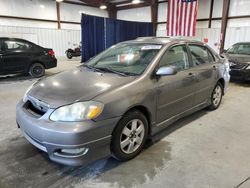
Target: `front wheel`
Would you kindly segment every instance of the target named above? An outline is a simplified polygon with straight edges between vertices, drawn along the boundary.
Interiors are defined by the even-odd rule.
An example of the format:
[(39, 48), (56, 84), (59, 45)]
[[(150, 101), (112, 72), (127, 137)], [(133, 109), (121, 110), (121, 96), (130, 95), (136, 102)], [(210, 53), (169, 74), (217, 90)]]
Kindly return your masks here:
[(136, 110), (128, 112), (122, 119), (121, 119), (113, 133), (112, 138), (111, 145), (111, 149), (113, 156), (117, 159), (121, 161), (126, 161), (131, 159), (138, 155), (141, 151), (146, 140), (148, 133), (148, 123), (146, 118), (143, 113), (137, 110)]
[(212, 93), (211, 98), (211, 105), (209, 107), (210, 110), (214, 110), (218, 108), (220, 106), (223, 94), (223, 86), (218, 82), (215, 87)]

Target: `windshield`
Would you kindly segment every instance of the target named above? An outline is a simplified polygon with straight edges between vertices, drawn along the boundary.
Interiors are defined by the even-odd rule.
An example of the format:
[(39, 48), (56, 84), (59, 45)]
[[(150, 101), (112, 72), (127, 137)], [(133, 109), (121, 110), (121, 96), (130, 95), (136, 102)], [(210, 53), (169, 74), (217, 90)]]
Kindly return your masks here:
[(126, 43), (124, 44), (120, 44), (114, 47), (112, 47), (105, 51), (88, 62), (87, 62), (86, 66), (93, 69), (102, 71), (106, 72), (110, 72), (118, 74), (120, 73), (124, 75), (141, 75), (159, 51), (161, 49), (162, 45), (156, 44), (144, 44)]
[(233, 45), (228, 51), (229, 54), (239, 54), (246, 55), (250, 55), (250, 44), (235, 44), (237, 45)]

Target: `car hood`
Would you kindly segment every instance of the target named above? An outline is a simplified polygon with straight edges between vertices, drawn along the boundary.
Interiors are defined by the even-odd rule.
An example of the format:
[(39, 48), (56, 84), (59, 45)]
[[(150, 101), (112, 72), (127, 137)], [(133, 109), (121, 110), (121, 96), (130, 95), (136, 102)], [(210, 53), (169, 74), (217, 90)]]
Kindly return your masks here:
[(126, 77), (111, 73), (106, 73), (94, 72), (94, 71), (82, 66), (81, 66), (73, 70), (64, 72), (63, 72), (53, 76), (43, 79), (36, 83), (28, 93), (28, 95), (46, 103), (52, 108), (56, 108), (60, 106), (80, 101), (86, 101), (90, 100), (103, 93), (123, 85), (130, 82), (136, 78), (130, 76)]

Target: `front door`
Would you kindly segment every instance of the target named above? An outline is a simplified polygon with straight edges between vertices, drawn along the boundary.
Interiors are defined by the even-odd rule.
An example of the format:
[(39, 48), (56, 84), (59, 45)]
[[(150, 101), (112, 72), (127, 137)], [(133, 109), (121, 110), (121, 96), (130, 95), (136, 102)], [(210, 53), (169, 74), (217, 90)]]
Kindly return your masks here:
[(177, 75), (165, 76), (160, 77), (157, 83), (158, 84), (157, 89), (157, 123), (160, 123), (186, 111), (193, 107), (195, 89), (194, 88), (195, 82), (195, 78), (190, 68), (191, 68), (190, 64), (186, 45), (178, 45), (170, 47), (161, 58), (159, 66), (161, 67), (168, 66), (175, 66), (178, 70)]

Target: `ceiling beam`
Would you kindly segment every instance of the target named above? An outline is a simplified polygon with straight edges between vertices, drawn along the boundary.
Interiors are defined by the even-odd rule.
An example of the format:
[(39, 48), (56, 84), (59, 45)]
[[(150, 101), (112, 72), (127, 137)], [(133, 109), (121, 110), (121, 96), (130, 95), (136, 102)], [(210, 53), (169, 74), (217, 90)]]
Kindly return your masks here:
[(107, 9), (109, 18), (116, 19), (117, 19), (117, 9), (115, 5), (114, 4), (110, 4), (110, 6), (109, 4)]
[(94, 7), (99, 7), (101, 5), (101, 1), (99, 0), (79, 0), (82, 2), (86, 4), (90, 5)]
[(153, 0), (145, 0), (143, 1), (149, 5), (152, 5), (157, 1)]
[(132, 2), (132, 0), (125, 0), (127, 1), (117, 2), (112, 2), (112, 4), (117, 5), (127, 4)]
[(79, 2), (75, 2), (67, 0), (65, 0), (61, 3), (64, 3), (76, 5), (84, 6), (93, 7), (97, 7), (95, 6), (84, 3)]
[(149, 4), (147, 3), (141, 3), (139, 4), (134, 4), (122, 6), (117, 7), (117, 10), (125, 10), (129, 9), (138, 8), (149, 6)]

